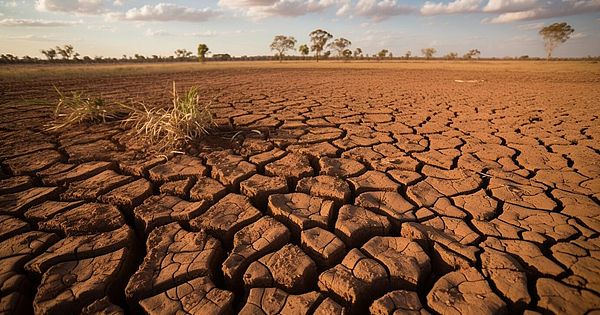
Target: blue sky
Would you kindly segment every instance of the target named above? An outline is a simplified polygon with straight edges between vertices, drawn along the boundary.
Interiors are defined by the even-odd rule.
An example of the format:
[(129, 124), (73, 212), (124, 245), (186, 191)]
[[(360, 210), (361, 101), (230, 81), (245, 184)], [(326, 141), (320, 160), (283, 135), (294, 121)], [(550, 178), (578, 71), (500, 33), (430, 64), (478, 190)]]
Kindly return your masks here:
[(198, 43), (207, 43), (212, 53), (228, 53), (235, 56), (272, 54), (268, 46), (275, 35), (292, 35), (300, 44), (309, 42), (308, 33), (317, 28), (327, 29), (335, 38), (342, 37), (352, 40), (352, 48), (359, 47), (369, 55), (385, 48), (399, 56), (409, 50), (418, 56), (422, 47), (436, 47), (439, 56), (452, 52), (462, 54), (472, 48), (480, 49), (482, 57), (529, 56), (545, 56), (543, 43), (537, 32), (544, 25), (564, 21), (572, 25), (576, 30), (571, 39), (556, 49), (553, 55), (574, 57), (600, 54), (600, 0), (436, 0), (426, 1), (404, 0), (219, 0), (197, 1), (77, 0), (0, 0), (0, 53), (19, 55), (41, 56), (39, 50), (71, 43), (82, 56), (114, 56), (140, 54), (170, 56), (175, 49), (184, 48), (194, 52)]

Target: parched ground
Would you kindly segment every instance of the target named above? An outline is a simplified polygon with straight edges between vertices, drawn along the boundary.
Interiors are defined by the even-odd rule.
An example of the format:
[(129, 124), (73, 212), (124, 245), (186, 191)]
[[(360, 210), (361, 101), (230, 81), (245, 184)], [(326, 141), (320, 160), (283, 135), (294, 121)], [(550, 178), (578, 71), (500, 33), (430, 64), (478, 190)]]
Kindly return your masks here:
[[(184, 314), (333, 314), (347, 312), (357, 314), (501, 314), (532, 313), (581, 314), (600, 311), (600, 88), (600, 76), (595, 72), (504, 71), (389, 68), (232, 68), (137, 74), (36, 76), (0, 80), (0, 314), (122, 313)], [(211, 104), (218, 124), (206, 141), (189, 146), (186, 154), (157, 155), (118, 122), (79, 126), (56, 134), (43, 131), (52, 118), (53, 83), (64, 91), (84, 91), (113, 100), (144, 100), (150, 104), (167, 104), (172, 79), (182, 88), (197, 84)]]

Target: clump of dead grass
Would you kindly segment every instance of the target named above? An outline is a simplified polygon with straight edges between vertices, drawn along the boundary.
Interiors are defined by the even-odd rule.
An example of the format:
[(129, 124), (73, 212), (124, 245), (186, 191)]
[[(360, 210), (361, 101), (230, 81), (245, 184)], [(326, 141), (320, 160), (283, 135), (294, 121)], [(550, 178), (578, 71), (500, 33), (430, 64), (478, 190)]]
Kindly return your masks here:
[(213, 122), (213, 118), (210, 109), (210, 102), (202, 102), (200, 98), (198, 87), (193, 87), (186, 91), (180, 95), (177, 91), (175, 82), (173, 82), (172, 99), (172, 106), (165, 108), (151, 108), (142, 103), (137, 106), (121, 105), (130, 111), (129, 117), (123, 121), (132, 128), (133, 133), (154, 145), (158, 146), (159, 150), (172, 149), (176, 149), (191, 141), (199, 138), (207, 133), (207, 129)]
[(89, 122), (105, 122), (116, 117), (116, 108), (108, 103), (101, 97), (86, 97), (83, 92), (72, 92), (70, 96), (61, 92), (56, 86), (54, 87), (59, 96), (59, 100), (54, 111), (54, 121), (47, 130), (54, 131), (79, 124)]

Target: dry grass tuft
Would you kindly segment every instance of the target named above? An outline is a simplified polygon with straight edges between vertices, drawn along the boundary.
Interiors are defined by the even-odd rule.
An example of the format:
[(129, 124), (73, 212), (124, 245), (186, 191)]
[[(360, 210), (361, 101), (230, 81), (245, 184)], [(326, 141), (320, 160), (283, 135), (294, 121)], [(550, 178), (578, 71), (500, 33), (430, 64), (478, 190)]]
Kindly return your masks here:
[(85, 122), (106, 122), (107, 119), (111, 119), (116, 117), (115, 107), (107, 104), (104, 99), (99, 97), (95, 98), (86, 97), (82, 92), (72, 92), (70, 96), (66, 95), (55, 86), (55, 89), (59, 95), (59, 100), (54, 111), (54, 123), (46, 130), (51, 131), (58, 130)]
[(130, 111), (130, 116), (123, 122), (131, 127), (134, 133), (160, 148), (160, 150), (171, 149), (176, 149), (188, 142), (196, 139), (207, 133), (207, 129), (212, 123), (212, 115), (210, 111), (210, 103), (202, 103), (199, 96), (198, 87), (193, 87), (181, 95), (177, 92), (175, 82), (173, 82), (172, 101), (172, 106), (168, 108), (148, 108), (145, 104), (140, 103), (141, 106), (133, 106), (121, 105)]

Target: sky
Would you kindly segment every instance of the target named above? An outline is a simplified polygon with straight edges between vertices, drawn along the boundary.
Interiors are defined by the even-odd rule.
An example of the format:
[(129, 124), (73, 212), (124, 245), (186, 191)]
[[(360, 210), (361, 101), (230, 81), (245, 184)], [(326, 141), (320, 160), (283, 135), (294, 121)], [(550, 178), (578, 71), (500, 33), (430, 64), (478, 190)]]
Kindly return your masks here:
[[(169, 56), (177, 49), (186, 49), (195, 53), (198, 43), (206, 43), (212, 53), (228, 53), (234, 56), (271, 55), (270, 44), (276, 35), (294, 36), (300, 45), (309, 42), (309, 33), (318, 28), (326, 30), (336, 38), (342, 37), (352, 41), (351, 49), (360, 48), (369, 55), (386, 48), (398, 57), (409, 51), (414, 55), (421, 55), (421, 48), (434, 47), (440, 57), (452, 51), (462, 55), (470, 49), (479, 49), (482, 57), (545, 56), (543, 41), (537, 33), (541, 27), (557, 22), (567, 22), (576, 29), (570, 40), (557, 48), (552, 55), (560, 57), (600, 56), (600, 0), (435, 0), (427, 1), (405, 0), (204, 0), (200, 1), (74, 0), (0, 0), (0, 53), (43, 57), (39, 50), (70, 44), (83, 56), (119, 57), (133, 54)], [(299, 52), (287, 52), (293, 55)]]

